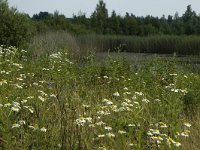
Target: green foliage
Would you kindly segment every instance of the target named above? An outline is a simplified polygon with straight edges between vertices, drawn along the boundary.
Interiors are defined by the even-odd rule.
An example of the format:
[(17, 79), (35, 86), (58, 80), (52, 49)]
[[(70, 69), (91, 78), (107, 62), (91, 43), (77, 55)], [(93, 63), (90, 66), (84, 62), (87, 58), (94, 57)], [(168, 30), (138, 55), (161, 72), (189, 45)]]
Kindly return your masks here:
[(38, 34), (33, 37), (31, 41), (27, 46), (30, 54), (30, 59), (34, 59), (42, 57), (45, 55), (48, 55), (54, 52), (56, 52), (60, 50), (61, 49), (68, 49), (70, 57), (77, 58), (79, 58), (82, 53), (81, 51), (80, 53), (80, 48), (76, 40), (75, 36), (66, 31), (49, 31), (47, 32)]
[(97, 4), (96, 9), (91, 16), (91, 25), (97, 33), (106, 33), (107, 24), (108, 16), (108, 10), (106, 8), (106, 4), (102, 1), (104, 0), (99, 0), (99, 4)]
[[(199, 107), (200, 74), (181, 69), (179, 66), (185, 67), (186, 64), (180, 63), (174, 58), (171, 60), (159, 57), (154, 57), (144, 61), (131, 64), (122, 57), (109, 57), (101, 63), (96, 63), (93, 54), (89, 54), (87, 63), (78, 63), (70, 61), (67, 49), (57, 51), (56, 53), (51, 53), (47, 56), (29, 61), (29, 54), (24, 50), (17, 49), (14, 47), (4, 48), (0, 46), (0, 73), (1, 77), (0, 82), (0, 148), (13, 150), (17, 148), (22, 149), (118, 149), (122, 150), (137, 149), (150, 149), (154, 150), (159, 149), (177, 149), (190, 147), (192, 149), (199, 148), (199, 142), (200, 138), (198, 133), (199, 127), (199, 123), (195, 119), (199, 119)], [(194, 108), (194, 109), (192, 115), (189, 110)]]
[(119, 18), (116, 13), (115, 11), (112, 11), (111, 17), (109, 19), (109, 26), (111, 29), (111, 34), (119, 34), (121, 32), (120, 29), (120, 22)]
[(69, 31), (72, 27), (68, 20), (66, 19), (64, 15), (58, 13), (60, 12), (56, 11), (55, 10), (54, 14), (51, 14), (47, 12), (41, 12), (38, 14), (33, 15), (32, 19), (35, 23), (37, 30), (37, 32), (41, 33), (44, 32), (42, 33), (49, 31), (53, 31), (64, 30), (69, 29)]
[(106, 7), (106, 4), (101, 0), (100, 0), (90, 18), (86, 18), (85, 15), (84, 15), (77, 17), (76, 14), (72, 20), (73, 24), (77, 24), (86, 25), (83, 27), (85, 27), (89, 30), (95, 31), (96, 33), (100, 34), (104, 34), (127, 35), (135, 35), (140, 36), (157, 35), (161, 35), (165, 34), (170, 35), (199, 35), (199, 31), (200, 17), (196, 15), (196, 12), (192, 10), (191, 5), (188, 5), (186, 10), (184, 14), (180, 17), (177, 12), (175, 13), (174, 17), (173, 17), (169, 15), (167, 19), (166, 19), (164, 15), (161, 17), (155, 17), (148, 15), (144, 17), (136, 17), (136, 16), (132, 14), (126, 13), (126, 15), (124, 16), (117, 15), (115, 11), (112, 11), (111, 16), (108, 15), (108, 11)]
[(29, 18), (26, 14), (19, 13), (16, 9), (12, 8), (9, 8), (7, 1), (3, 0), (1, 0), (0, 3), (0, 44), (10, 46), (8, 45), (17, 46), (23, 46), (30, 39), (33, 32), (34, 28)]
[(112, 51), (117, 51), (117, 48), (121, 47), (121, 51), (140, 53), (150, 53), (167, 54), (171, 54), (175, 53), (179, 55), (199, 55), (200, 53), (200, 38), (197, 36), (183, 36), (161, 35), (157, 35), (144, 37), (132, 36), (126, 36), (104, 35), (99, 35), (90, 34), (86, 35), (81, 35), (77, 36), (77, 41), (78, 39), (80, 47), (82, 50), (89, 49), (94, 49), (99, 52), (105, 52), (109, 51), (114, 52)]
[(67, 30), (72, 32), (76, 34), (87, 34), (92, 33), (112, 35), (130, 35), (141, 36), (162, 35), (200, 35), (200, 16), (197, 15), (195, 11), (192, 10), (191, 5), (188, 5), (185, 13), (180, 17), (177, 11), (174, 16), (169, 15), (166, 19), (164, 15), (161, 17), (155, 17), (148, 15), (144, 17), (138, 17), (131, 13), (130, 15), (127, 11), (126, 16), (120, 16), (113, 10), (109, 17), (108, 10), (106, 4), (103, 0), (99, 0), (94, 11), (88, 19), (84, 12), (79, 11), (77, 15), (73, 14), (73, 18), (67, 18), (63, 15), (61, 15), (57, 12), (58, 13), (51, 14), (47, 12), (41, 12), (38, 14), (33, 15), (32, 20), (35, 21), (37, 27), (37, 31), (40, 32), (52, 30)]

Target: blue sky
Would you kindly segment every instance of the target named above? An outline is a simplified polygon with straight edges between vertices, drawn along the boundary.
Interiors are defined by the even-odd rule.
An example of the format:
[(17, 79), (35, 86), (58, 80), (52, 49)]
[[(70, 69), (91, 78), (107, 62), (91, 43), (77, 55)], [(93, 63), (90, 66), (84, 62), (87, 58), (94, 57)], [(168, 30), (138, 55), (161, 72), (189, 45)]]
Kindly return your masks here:
[[(116, 10), (117, 14), (123, 15), (127, 12), (132, 13), (137, 16), (144, 16), (148, 15), (157, 16), (161, 17), (163, 14), (167, 16), (168, 15), (174, 15), (176, 11), (181, 15), (185, 12), (186, 8), (187, 5), (191, 4), (193, 9), (198, 15), (200, 12), (200, 0), (104, 0), (109, 11), (109, 14), (112, 10)], [(76, 14), (80, 11), (85, 12), (87, 16), (90, 16), (91, 14), (95, 9), (96, 5), (98, 2), (98, 0), (8, 0), (8, 1), (11, 7), (12, 6), (16, 7), (19, 11), (27, 13), (31, 16), (36, 13), (38, 13), (41, 11), (47, 11), (51, 13), (52, 13), (56, 10), (57, 10), (62, 14), (63, 14), (67, 17), (71, 17), (73, 13)]]

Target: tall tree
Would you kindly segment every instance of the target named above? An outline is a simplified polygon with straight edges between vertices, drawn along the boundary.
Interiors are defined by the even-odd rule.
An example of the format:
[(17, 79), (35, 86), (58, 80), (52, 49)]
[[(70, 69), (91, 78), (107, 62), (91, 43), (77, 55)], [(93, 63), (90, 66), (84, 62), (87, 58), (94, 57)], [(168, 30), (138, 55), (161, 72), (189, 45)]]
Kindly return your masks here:
[(40, 21), (41, 20), (49, 19), (51, 16), (51, 14), (47, 12), (41, 12), (38, 14), (34, 14), (32, 18), (32, 19)]
[(192, 9), (190, 4), (189, 6), (188, 4), (187, 9), (185, 12), (182, 17), (184, 22), (188, 22), (189, 21), (194, 17), (196, 16), (195, 10), (194, 12)]
[(133, 15), (131, 15), (128, 13), (127, 12), (123, 20), (123, 27), (122, 27), (125, 34), (128, 35), (136, 35), (138, 31), (137, 30), (137, 21), (135, 16)]
[(112, 32), (112, 33), (116, 34), (120, 34), (121, 33), (120, 28), (120, 24), (119, 15), (118, 17), (116, 13), (113, 9), (111, 16), (109, 20), (109, 27), (111, 28)]
[(99, 33), (105, 33), (107, 29), (108, 12), (108, 11), (106, 7), (106, 4), (102, 1), (104, 0), (99, 0), (99, 2), (96, 7), (95, 11), (92, 13), (91, 18), (91, 26)]
[(183, 15), (182, 18), (184, 23), (185, 33), (186, 34), (188, 35), (195, 34), (195, 29), (197, 25), (197, 19), (195, 11), (192, 10), (191, 5), (189, 5), (188, 4), (187, 9)]

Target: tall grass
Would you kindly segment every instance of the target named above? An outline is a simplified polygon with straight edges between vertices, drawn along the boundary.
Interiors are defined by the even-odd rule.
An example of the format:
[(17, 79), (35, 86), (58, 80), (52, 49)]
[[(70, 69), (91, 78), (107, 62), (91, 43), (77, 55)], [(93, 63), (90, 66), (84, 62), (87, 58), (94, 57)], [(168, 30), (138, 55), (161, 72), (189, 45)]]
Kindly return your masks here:
[(200, 53), (200, 37), (198, 36), (171, 36), (163, 35), (142, 37), (130, 36), (118, 36), (98, 35), (81, 35), (77, 38), (80, 44), (81, 49), (94, 49), (98, 51), (104, 52), (109, 50), (112, 51), (117, 51), (119, 50), (128, 52), (143, 53), (150, 53), (167, 54), (171, 54), (176, 53), (180, 55), (199, 55)]
[(76, 40), (75, 36), (74, 36), (66, 31), (49, 31), (49, 32), (38, 34), (37, 34), (33, 37), (31, 42), (29, 43), (27, 48), (33, 57), (41, 56), (45, 55), (49, 55), (54, 52), (57, 52), (62, 49), (68, 49), (70, 56), (74, 58), (79, 57), (80, 54), (81, 56), (80, 48)]
[(68, 49), (70, 53), (71, 57), (79, 59), (91, 53), (102, 52), (122, 52), (145, 53), (169, 54), (186, 55), (200, 55), (200, 37), (196, 36), (171, 36), (163, 35), (142, 37), (130, 36), (126, 36), (92, 35), (73, 35), (65, 31), (58, 31), (56, 32), (54, 31), (40, 34), (36, 34), (28, 45), (27, 49), (31, 54), (33, 56), (43, 56), (43, 54), (48, 55), (53, 52), (57, 52), (61, 49)]
[(12, 47), (7, 49), (0, 47), (0, 148), (5, 149), (87, 149), (117, 149), (121, 150), (138, 149), (200, 149), (199, 143), (200, 137), (198, 133), (200, 125), (199, 123), (200, 93), (200, 75), (196, 72), (178, 67), (178, 65), (184, 65), (177, 62), (175, 57), (169, 61), (166, 58), (154, 57), (148, 60), (144, 60), (141, 65), (130, 64), (125, 58), (114, 58), (110, 57), (99, 64), (95, 60), (89, 59), (82, 65), (76, 63), (69, 59), (68, 51), (65, 49), (49, 55), (48, 57), (40, 57), (35, 61), (28, 61), (28, 55), (26, 51), (22, 51)]

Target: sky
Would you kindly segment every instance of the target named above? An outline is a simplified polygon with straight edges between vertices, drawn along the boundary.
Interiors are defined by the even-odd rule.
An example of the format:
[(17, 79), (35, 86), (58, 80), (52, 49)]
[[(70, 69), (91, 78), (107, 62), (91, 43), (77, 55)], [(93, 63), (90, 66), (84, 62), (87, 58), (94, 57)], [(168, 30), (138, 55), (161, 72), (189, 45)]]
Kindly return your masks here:
[[(193, 10), (198, 14), (200, 13), (200, 0), (104, 0), (104, 1), (109, 12), (109, 14), (114, 10), (115, 10), (117, 14), (124, 16), (126, 12), (132, 13), (137, 16), (144, 16), (149, 15), (161, 17), (164, 13), (165, 16), (172, 15), (172, 16), (177, 12), (178, 12), (180, 16), (185, 12), (187, 5), (191, 5)], [(72, 17), (74, 13), (75, 14), (78, 14), (79, 11), (86, 13), (86, 16), (90, 16), (93, 11), (94, 11), (99, 0), (8, 0), (10, 6), (16, 7), (18, 11), (22, 12), (27, 13), (31, 16), (34, 14), (38, 13), (41, 11), (46, 11), (52, 13), (57, 10), (61, 14), (63, 14), (67, 17)]]

